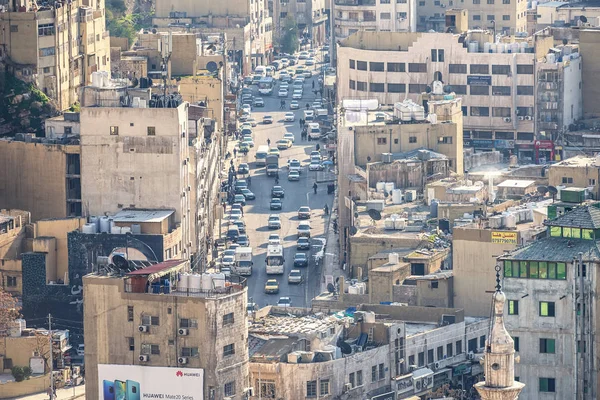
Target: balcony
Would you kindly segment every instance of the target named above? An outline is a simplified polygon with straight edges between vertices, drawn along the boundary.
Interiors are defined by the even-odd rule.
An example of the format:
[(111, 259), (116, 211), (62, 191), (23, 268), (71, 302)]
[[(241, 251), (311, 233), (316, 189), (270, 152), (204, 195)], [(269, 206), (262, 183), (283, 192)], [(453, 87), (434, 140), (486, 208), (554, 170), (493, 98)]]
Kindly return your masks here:
[[(191, 297), (211, 299), (215, 299), (241, 292), (247, 287), (247, 280), (240, 276), (233, 274), (222, 282), (224, 286), (220, 287), (215, 287), (211, 289), (194, 288), (186, 287), (184, 288), (178, 287), (176, 279), (168, 284), (154, 284), (146, 285), (143, 281), (132, 279), (124, 279), (124, 287), (125, 293), (142, 293), (150, 295), (154, 295), (163, 296), (167, 295), (185, 297)], [(164, 283), (164, 279), (159, 281)]]
[(376, 5), (376, 1), (374, 0), (335, 0), (335, 5), (340, 6), (374, 6)]

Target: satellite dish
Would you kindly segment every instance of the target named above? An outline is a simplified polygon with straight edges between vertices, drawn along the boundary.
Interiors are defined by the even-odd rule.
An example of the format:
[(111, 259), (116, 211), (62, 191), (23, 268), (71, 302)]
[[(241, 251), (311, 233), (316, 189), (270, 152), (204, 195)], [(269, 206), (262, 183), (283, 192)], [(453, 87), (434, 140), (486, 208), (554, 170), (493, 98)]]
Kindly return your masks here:
[(352, 352), (352, 347), (347, 343), (343, 341), (339, 341), (341, 342), (338, 342), (338, 347), (340, 347), (342, 353), (345, 354), (351, 354)]
[(580, 21), (584, 23), (588, 22), (588, 20), (586, 16), (582, 15), (580, 17)]
[(447, 85), (443, 87), (444, 92), (447, 93), (451, 93), (452, 91), (452, 86), (448, 85)]
[(112, 259), (112, 263), (119, 269), (124, 270), (128, 270), (129, 268), (129, 263), (124, 256), (120, 255), (113, 255)]
[(542, 195), (544, 195), (549, 192), (549, 188), (546, 186), (541, 185), (543, 186), (537, 186), (537, 192)]
[(557, 194), (558, 192), (557, 188), (553, 186), (548, 186), (547, 189), (548, 193), (549, 193), (553, 196)]
[(374, 209), (370, 209), (369, 211), (368, 209), (368, 214), (373, 220), (378, 221), (382, 219), (381, 215), (379, 211)]
[(212, 61), (211, 61), (206, 64), (206, 68), (210, 73), (214, 72), (218, 70), (218, 65), (216, 62)]
[(350, 234), (351, 236), (355, 235), (358, 231), (358, 229), (354, 226), (353, 225), (350, 229)]
[(328, 283), (327, 285), (327, 289), (329, 293), (335, 293), (335, 287), (332, 283)]
[(431, 86), (427, 86), (426, 89), (426, 93), (431, 93), (432, 89)]
[(156, 34), (157, 33), (157, 29), (153, 28), (152, 31), (153, 34)]

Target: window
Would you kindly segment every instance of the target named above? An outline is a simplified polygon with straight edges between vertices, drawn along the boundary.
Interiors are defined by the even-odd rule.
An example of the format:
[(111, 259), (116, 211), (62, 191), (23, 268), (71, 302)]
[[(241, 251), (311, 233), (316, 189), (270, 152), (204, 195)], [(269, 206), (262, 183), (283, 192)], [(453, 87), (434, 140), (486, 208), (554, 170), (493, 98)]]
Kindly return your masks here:
[[(452, 137), (444, 137), (442, 143), (449, 144), (453, 143), (452, 142)], [(431, 283), (431, 287), (432, 289), (436, 289), (439, 288), (439, 282), (437, 281), (432, 281)]]
[(563, 184), (568, 183), (572, 184), (573, 182), (573, 178), (571, 177), (562, 177), (562, 182)]
[(390, 0), (380, 0), (380, 4), (390, 4)]
[(330, 395), (330, 383), (329, 379), (321, 379), (319, 383), (320, 389), (320, 396)]
[(489, 116), (489, 108), (487, 107), (471, 107), (471, 116), (483, 116), (485, 117)]
[(135, 344), (134, 339), (133, 337), (129, 337), (125, 339), (127, 339), (128, 345), (130, 351), (135, 351)]
[(582, 352), (585, 353), (587, 349), (586, 348), (586, 341), (584, 341), (578, 340), (577, 345), (577, 352), (580, 353)]
[(364, 371), (360, 370), (356, 372), (356, 385), (358, 386), (362, 386), (363, 384), (363, 372)]
[(430, 363), (431, 363), (435, 362), (434, 355), (434, 349), (428, 349), (428, 358), (427, 362)]
[(128, 306), (127, 308), (128, 316), (128, 320), (129, 322), (134, 321), (134, 307), (132, 306)]
[(358, 81), (357, 84), (357, 89), (358, 91), (362, 91), (366, 92), (367, 90), (367, 83), (365, 82)]
[(505, 4), (510, 4), (510, 0), (502, 0), (502, 3)]
[(473, 0), (473, 4), (475, 5), (479, 5), (480, 4), (480, 0)]
[(383, 62), (370, 62), (369, 65), (370, 71), (383, 72), (385, 63)]
[(540, 343), (539, 352), (541, 353), (554, 354), (555, 352), (555, 339), (552, 339), (540, 338), (539, 343)]
[(371, 374), (371, 378), (372, 382), (376, 382), (378, 379), (378, 372), (377, 365), (373, 365), (375, 366), (372, 366)]
[(236, 387), (235, 381), (233, 381), (225, 383), (224, 388), (224, 396), (227, 397), (234, 396), (236, 392)]
[(381, 138), (377, 138), (377, 144), (379, 145), (383, 145), (387, 144), (387, 138), (383, 137)]
[(306, 387), (307, 389), (306, 397), (316, 397), (317, 395), (317, 381), (307, 381)]
[(453, 355), (453, 347), (452, 343), (448, 343), (446, 346), (446, 351), (447, 357), (452, 357)]
[(492, 74), (499, 75), (509, 75), (510, 73), (510, 66), (508, 65), (492, 65)]
[(542, 392), (555, 392), (555, 378), (539, 378), (539, 391)]
[(517, 74), (533, 74), (533, 65), (525, 64), (523, 65), (517, 65)]
[(159, 324), (159, 317), (155, 316), (142, 316), (142, 325), (151, 325), (158, 326)]
[(256, 381), (254, 387), (258, 388), (259, 392), (258, 397), (261, 398), (272, 399), (276, 398), (276, 391), (275, 382), (272, 380), (261, 379)]
[(156, 134), (156, 128), (154, 126), (151, 126), (147, 127), (147, 135), (150, 136), (155, 136)]
[(431, 49), (431, 60), (432, 62), (436, 62), (438, 61), (437, 58), (437, 49)]
[(231, 325), (234, 324), (234, 313), (229, 313), (223, 316), (223, 326)]
[(443, 346), (438, 346), (437, 349), (437, 359), (438, 361), (443, 359), (444, 354), (443, 350)]
[(16, 287), (17, 285), (17, 277), (15, 277), (7, 276), (7, 281), (6, 286), (9, 287)]
[(358, 70), (367, 71), (367, 62), (365, 61), (357, 61), (356, 68)]
[(397, 0), (396, 3), (401, 4), (406, 4), (407, 2), (407, 0)]
[(457, 94), (467, 94), (467, 86), (465, 85), (451, 85), (452, 91)]
[(415, 363), (415, 357), (416, 356), (412, 355), (410, 356), (409, 357), (409, 365), (414, 365)]
[(349, 68), (351, 69), (355, 69), (355, 60), (350, 59), (349, 62)]
[(452, 74), (466, 74), (467, 72), (467, 65), (465, 64), (449, 64), (449, 73)]
[(47, 56), (51, 56), (55, 55), (55, 52), (56, 48), (54, 47), (48, 47), (46, 48), (41, 48), (39, 51), (39, 56), (42, 57)]
[(350, 80), (349, 83), (349, 88), (353, 90), (356, 89), (356, 81), (352, 80)]
[(160, 350), (159, 345), (153, 344), (142, 344), (141, 347), (141, 354), (150, 355), (160, 355)]
[(46, 74), (50, 73), (50, 67), (44, 67), (43, 69), (43, 73)]
[(55, 34), (55, 28), (53, 23), (48, 23), (50, 24), (42, 24), (38, 25), (38, 35), (41, 36), (51, 36)]
[(470, 86), (470, 94), (473, 95), (482, 95), (489, 96), (489, 86)]
[(444, 51), (443, 49), (439, 49), (438, 52), (438, 61), (440, 62), (444, 62)]
[(110, 129), (110, 135), (118, 135), (118, 126), (111, 126)]
[(391, 19), (391, 13), (387, 12), (385, 13), (380, 13), (380, 19), (383, 20), (387, 20)]
[(391, 93), (405, 93), (406, 89), (406, 88), (405, 84), (394, 84), (388, 83), (388, 92)]
[(531, 107), (517, 107), (517, 115), (522, 116), (528, 116), (526, 115), (532, 116), (533, 114), (533, 108)]
[(517, 140), (521, 140), (532, 141), (534, 137), (534, 134), (531, 132), (517, 132)]
[(425, 363), (425, 353), (423, 352), (419, 352), (418, 355), (418, 366), (420, 367), (424, 365)]
[(462, 353), (462, 340), (458, 340), (460, 341), (456, 341), (456, 353), (457, 355)]
[(196, 357), (199, 355), (198, 348), (199, 347), (183, 347), (181, 350), (181, 356), (186, 357)]
[(385, 379), (385, 366), (382, 362), (378, 367), (379, 371), (379, 378), (380, 380)]
[(410, 136), (409, 139), (409, 143), (417, 143), (417, 137), (413, 136)]
[(553, 302), (548, 302), (542, 301), (540, 302), (539, 303), (539, 315), (543, 317), (554, 317), (555, 315), (555, 303)]
[(390, 72), (405, 72), (405, 63), (394, 63), (388, 62), (387, 65), (387, 71)]
[(477, 338), (471, 338), (473, 339), (469, 339), (467, 345), (467, 351), (470, 352), (476, 352), (477, 350)]
[(427, 85), (425, 84), (409, 84), (409, 93), (415, 93), (419, 94), (425, 92), (427, 88)]
[(235, 354), (235, 344), (230, 344), (223, 347), (223, 357), (226, 357), (231, 356)]
[[(446, 136), (448, 137), (439, 137), (438, 139), (438, 143), (441, 144), (452, 144), (452, 137), (450, 136)], [(438, 283), (437, 281), (431, 283), (431, 288), (438, 288), (439, 281)], [(434, 285), (435, 282), (435, 287)]]
[(480, 336), (479, 341), (479, 346), (480, 348), (484, 348), (485, 346), (486, 341), (486, 337), (487, 336), (484, 335)]
[(511, 315), (518, 315), (519, 313), (519, 301), (517, 300), (508, 300), (508, 314)]
[(10, 32), (15, 33), (16, 33), (20, 30), (18, 30), (18, 25), (11, 25), (10, 28)]
[(492, 116), (495, 117), (511, 117), (511, 109), (508, 107), (493, 107), (492, 110)]
[(493, 21), (495, 20), (495, 16), (493, 15), (487, 15), (487, 20), (489, 21)]
[(489, 72), (489, 65), (483, 64), (470, 64), (470, 73), (473, 74), (488, 74)]
[(519, 342), (519, 337), (515, 337), (517, 336), (513, 337), (514, 343), (514, 348), (516, 352), (520, 351), (519, 348), (520, 340)]
[[(468, 114), (468, 110), (467, 106), (461, 106), (461, 109), (463, 116), (467, 116)], [(470, 133), (468, 137), (467, 135), (467, 138), (470, 138)]]
[(427, 67), (425, 63), (410, 63), (409, 62), (408, 67), (409, 72), (427, 72)]
[(522, 95), (534, 95), (533, 88), (533, 86), (517, 86), (517, 94)]
[(407, 17), (407, 13), (405, 12), (397, 12), (397, 19), (406, 19)]
[(187, 319), (181, 318), (180, 320), (179, 327), (182, 328), (197, 328), (198, 326), (197, 320), (195, 319)]
[(481, 15), (473, 15), (473, 20), (476, 21), (480, 21), (481, 19)]
[(591, 186), (595, 186), (596, 184), (596, 180), (594, 179), (589, 179), (588, 181), (588, 185)]
[(510, 21), (510, 15), (503, 15), (503, 21)]
[(354, 388), (356, 386), (355, 383), (355, 373), (353, 372), (349, 374), (349, 382), (352, 388)]
[(373, 92), (379, 92), (383, 93), (385, 90), (385, 84), (383, 83), (370, 83), (370, 91)]
[(487, 4), (494, 4), (494, 0), (487, 0)]

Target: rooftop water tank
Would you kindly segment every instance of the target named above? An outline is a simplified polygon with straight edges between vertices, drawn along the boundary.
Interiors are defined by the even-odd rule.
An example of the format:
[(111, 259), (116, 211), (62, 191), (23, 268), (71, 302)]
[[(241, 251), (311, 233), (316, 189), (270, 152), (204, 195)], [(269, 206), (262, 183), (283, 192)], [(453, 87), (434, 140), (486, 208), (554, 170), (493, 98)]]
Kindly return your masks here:
[(394, 229), (397, 230), (404, 230), (406, 227), (406, 220), (403, 218), (399, 218), (395, 220), (394, 221)]
[(224, 288), (225, 286), (225, 274), (223, 273), (218, 273), (216, 274), (212, 274), (212, 278), (213, 284), (215, 288)]
[(470, 41), (468, 45), (468, 52), (473, 53), (477, 53), (479, 50), (479, 46), (478, 41)]
[(395, 186), (394, 182), (386, 182), (384, 187), (385, 191), (389, 193), (393, 191), (395, 187)]
[(487, 42), (485, 43), (484, 44), (484, 53), (491, 53), (491, 43)]
[(431, 218), (437, 218), (438, 216), (438, 205), (439, 203), (437, 199), (433, 199), (431, 202), (430, 209)]
[(399, 261), (399, 254), (397, 253), (389, 253), (388, 256), (388, 262), (392, 264), (397, 264)]
[(139, 224), (132, 224), (131, 226), (131, 230), (132, 234), (141, 234), (141, 225)]
[(89, 222), (94, 224), (95, 226), (96, 224), (96, 232), (98, 232), (100, 228), (100, 218), (97, 216), (90, 216)]
[(100, 232), (103, 233), (109, 233), (110, 231), (110, 220), (108, 217), (104, 216), (100, 218)]
[(93, 223), (87, 223), (83, 225), (82, 229), (82, 233), (87, 234), (92, 234), (96, 233), (96, 225)]
[[(195, 275), (199, 277), (198, 280), (199, 289), (201, 289), (204, 291), (208, 291), (213, 289), (212, 275), (209, 273), (204, 273), (201, 275)], [(192, 286), (190, 281), (190, 287)], [(191, 279), (192, 275), (190, 275)]]
[(385, 187), (385, 182), (381, 181), (383, 182), (377, 182), (376, 184), (376, 188), (377, 192), (383, 193), (382, 192), (384, 191)]
[(395, 229), (394, 220), (390, 218), (386, 218), (384, 221), (384, 229), (389, 230), (393, 230)]
[(122, 231), (121, 227), (115, 225), (111, 227), (110, 232), (112, 234), (121, 234), (122, 232)]
[(179, 291), (186, 292), (189, 286), (189, 274), (185, 273), (183, 273), (179, 275), (179, 280), (177, 284), (177, 290)]
[(392, 191), (392, 204), (396, 204), (395, 205), (403, 203), (402, 202), (402, 191), (399, 189), (395, 189), (393, 190)]

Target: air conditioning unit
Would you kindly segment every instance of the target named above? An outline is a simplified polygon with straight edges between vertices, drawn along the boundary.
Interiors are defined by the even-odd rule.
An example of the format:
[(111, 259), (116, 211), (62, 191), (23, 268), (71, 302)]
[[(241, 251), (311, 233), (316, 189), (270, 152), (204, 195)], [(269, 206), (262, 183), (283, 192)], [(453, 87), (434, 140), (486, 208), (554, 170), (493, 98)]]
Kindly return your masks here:
[(415, 383), (415, 387), (417, 392), (420, 392), (422, 387), (422, 382), (421, 380), (417, 380)]
[(149, 360), (149, 356), (144, 354), (142, 355), (140, 355), (139, 358), (138, 358), (140, 362), (148, 362)]
[(434, 370), (438, 370), (440, 368), (440, 364), (439, 362), (435, 362), (434, 365)]
[(344, 385), (343, 392), (345, 393), (351, 390), (352, 389), (352, 385), (349, 383), (345, 383)]
[(467, 358), (469, 360), (473, 360), (474, 358), (474, 354), (472, 351), (468, 353)]
[(416, 365), (409, 365), (409, 372), (412, 372), (418, 369), (418, 366)]
[(511, 122), (511, 118), (509, 117), (505, 117), (504, 120), (504, 122)]
[(186, 357), (179, 357), (178, 359), (178, 363), (181, 364), (187, 364), (188, 362), (188, 358)]
[(224, 107), (224, 111), (227, 112), (231, 111), (230, 110), (230, 108), (228, 107)]
[(145, 325), (141, 325), (138, 327), (138, 331), (141, 332), (145, 333), (149, 332), (149, 326)]
[(525, 119), (529, 121), (530, 121), (534, 118), (531, 116), (526, 116)]
[(179, 328), (178, 330), (178, 334), (184, 336), (190, 335), (189, 334), (189, 330), (186, 328)]
[(522, 121), (526, 118), (524, 116), (520, 116), (517, 118), (521, 121)]

